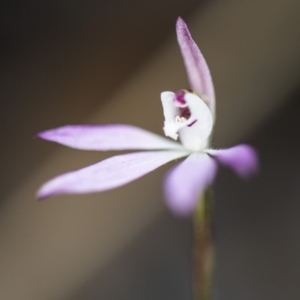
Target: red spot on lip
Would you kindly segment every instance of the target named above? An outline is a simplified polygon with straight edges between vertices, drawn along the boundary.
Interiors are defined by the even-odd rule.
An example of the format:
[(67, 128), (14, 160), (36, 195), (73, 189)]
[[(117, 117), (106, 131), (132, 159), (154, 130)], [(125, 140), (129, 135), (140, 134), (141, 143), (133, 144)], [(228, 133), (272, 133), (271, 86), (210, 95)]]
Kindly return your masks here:
[(184, 107), (186, 108), (179, 108), (179, 113), (180, 117), (184, 117), (185, 119), (189, 119), (191, 115), (190, 111), (188, 107)]
[[(180, 90), (175, 93), (175, 97), (174, 101), (178, 103), (179, 116), (184, 118), (188, 120), (190, 118), (191, 114), (190, 110), (185, 99), (185, 95), (189, 93), (193, 93), (193, 91), (188, 89), (184, 89)], [(186, 126), (190, 127), (192, 126), (198, 121), (196, 120), (190, 124)], [(181, 106), (183, 107), (180, 107)]]
[(186, 91), (184, 90), (178, 90), (180, 91), (176, 92), (175, 97), (175, 101), (176, 101), (182, 105), (185, 105), (186, 103), (186, 102), (184, 98), (185, 93), (186, 95)]

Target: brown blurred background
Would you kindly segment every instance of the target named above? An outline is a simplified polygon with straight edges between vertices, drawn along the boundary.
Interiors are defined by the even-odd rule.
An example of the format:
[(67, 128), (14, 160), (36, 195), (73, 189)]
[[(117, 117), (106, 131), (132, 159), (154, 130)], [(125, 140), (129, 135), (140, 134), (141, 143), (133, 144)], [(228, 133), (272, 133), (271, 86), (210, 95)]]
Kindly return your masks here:
[(214, 147), (226, 147), (238, 142), (247, 142), (255, 145), (261, 157), (261, 173), (254, 181), (244, 183), (226, 170), (221, 170), (215, 185), (217, 262), (214, 299), (226, 300), (271, 299), (300, 299), (300, 265), (298, 255), (300, 248), (300, 160), (299, 123), (300, 41), (300, 0), (265, 0), (243, 1), (234, 0), (190, 1), (177, 0), (143, 1), (132, 0), (92, 1), (23, 1), (2, 1), (0, 24), (1, 43), (0, 136), (1, 140), (0, 265), (0, 300), (26, 300), (165, 299), (191, 299), (190, 282), (191, 225), (189, 220), (175, 219), (164, 206), (161, 190), (162, 176), (170, 166), (166, 166), (127, 186), (100, 194), (81, 196), (60, 196), (41, 203), (36, 202), (34, 194), (40, 184), (57, 174), (93, 163), (113, 154), (78, 151), (31, 138), (37, 132), (67, 124), (94, 123), (129, 123), (160, 133), (163, 121), (159, 95), (162, 90), (177, 90), (188, 86), (185, 72), (176, 40), (174, 25), (179, 14), (186, 20), (194, 38), (203, 52), (211, 69), (217, 93), (217, 120)]

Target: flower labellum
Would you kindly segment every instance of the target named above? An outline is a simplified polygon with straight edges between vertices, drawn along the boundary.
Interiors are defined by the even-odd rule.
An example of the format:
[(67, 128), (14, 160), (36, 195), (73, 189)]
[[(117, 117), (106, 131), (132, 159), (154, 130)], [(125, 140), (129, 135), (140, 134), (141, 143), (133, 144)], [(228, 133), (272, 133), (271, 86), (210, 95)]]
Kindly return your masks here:
[(258, 164), (255, 151), (249, 145), (240, 145), (227, 149), (216, 150), (209, 148), (209, 144), (215, 119), (215, 93), (209, 69), (204, 58), (196, 44), (193, 40), (185, 23), (182, 19), (178, 18), (176, 25), (177, 38), (183, 58), (191, 88), (191, 90), (180, 90), (175, 93), (168, 91), (160, 93), (165, 121), (163, 129), (166, 136), (174, 140), (168, 139), (134, 126), (122, 124), (98, 125), (70, 125), (39, 133), (38, 137), (77, 149), (105, 151), (110, 150), (146, 150), (140, 152), (118, 155), (79, 170), (60, 175), (42, 185), (37, 194), (38, 198), (42, 199), (59, 194), (77, 194), (103, 191), (119, 187), (140, 177), (171, 161), (186, 157), (183, 161), (176, 165), (166, 176), (164, 184), (166, 203), (173, 212), (179, 215), (190, 215), (195, 208), (199, 197), (214, 180), (218, 164), (229, 167), (241, 177), (251, 176), (257, 170)]

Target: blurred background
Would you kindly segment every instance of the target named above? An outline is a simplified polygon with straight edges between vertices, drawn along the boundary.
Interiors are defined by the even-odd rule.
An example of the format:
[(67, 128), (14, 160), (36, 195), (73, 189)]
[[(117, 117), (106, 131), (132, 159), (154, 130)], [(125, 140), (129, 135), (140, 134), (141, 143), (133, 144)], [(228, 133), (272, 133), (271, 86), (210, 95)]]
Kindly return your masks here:
[(0, 134), (1, 141), (0, 264), (0, 299), (44, 300), (191, 299), (191, 221), (174, 218), (165, 207), (161, 190), (163, 175), (172, 164), (165, 166), (143, 178), (119, 189), (99, 194), (75, 196), (60, 196), (38, 203), (35, 198), (36, 189), (46, 180), (60, 173), (76, 169), (103, 159), (113, 154), (79, 151), (32, 138), (37, 132), (67, 124), (94, 123), (130, 123), (161, 134), (163, 119), (159, 96), (161, 91), (188, 88), (185, 71), (176, 41), (175, 22), (179, 15), (185, 19), (195, 40), (201, 49), (211, 69), (217, 94), (217, 119), (213, 147), (227, 147), (239, 142), (248, 142), (256, 147), (261, 159), (261, 175), (249, 182), (242, 182), (229, 171), (221, 169), (213, 191), (216, 206), (217, 256), (214, 297), (218, 300), (300, 299), (300, 265), (298, 255), (300, 251), (300, 141), (299, 101), (300, 93), (300, 38), (300, 0), (255, 0), (251, 1), (229, 0), (180, 0), (140, 1), (136, 0), (34, 1), (2, 1), (0, 24), (1, 43)]

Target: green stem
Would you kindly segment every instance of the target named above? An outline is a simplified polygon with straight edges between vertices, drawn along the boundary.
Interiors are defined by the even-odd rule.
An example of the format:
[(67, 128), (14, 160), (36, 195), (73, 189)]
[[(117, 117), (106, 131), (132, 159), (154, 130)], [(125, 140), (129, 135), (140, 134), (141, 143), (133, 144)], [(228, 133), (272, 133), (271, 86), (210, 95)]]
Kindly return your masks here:
[(193, 220), (194, 234), (194, 282), (195, 296), (194, 300), (211, 300), (212, 294), (212, 281), (214, 265), (214, 248), (212, 216), (212, 208), (211, 194), (208, 190), (202, 196), (200, 200)]

